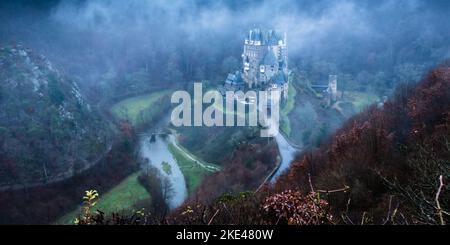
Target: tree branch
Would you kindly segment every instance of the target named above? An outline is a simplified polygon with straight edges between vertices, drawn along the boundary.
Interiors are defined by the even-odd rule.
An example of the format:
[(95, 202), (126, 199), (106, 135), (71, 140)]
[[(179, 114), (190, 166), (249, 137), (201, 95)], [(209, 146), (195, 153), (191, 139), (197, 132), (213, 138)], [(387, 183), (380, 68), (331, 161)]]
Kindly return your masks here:
[(441, 193), (444, 186), (443, 180), (443, 176), (441, 175), (440, 174), (439, 180), (440, 184), (437, 192), (436, 195), (435, 202), (436, 200), (437, 209), (440, 220), (441, 225), (445, 225), (445, 222), (443, 216), (443, 211), (440, 205), (439, 198)]
[(207, 225), (211, 225), (213, 221), (220, 211), (220, 209), (218, 209), (210, 220)]

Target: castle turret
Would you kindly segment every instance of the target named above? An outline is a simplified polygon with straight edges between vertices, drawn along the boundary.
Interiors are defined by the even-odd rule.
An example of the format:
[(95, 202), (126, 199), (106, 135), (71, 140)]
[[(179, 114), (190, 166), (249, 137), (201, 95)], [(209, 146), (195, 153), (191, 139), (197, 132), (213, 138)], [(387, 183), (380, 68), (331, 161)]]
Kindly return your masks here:
[(265, 32), (260, 29), (249, 30), (249, 34), (244, 43), (244, 51), (242, 56), (243, 60), (243, 78), (249, 88), (259, 87), (268, 83), (280, 72), (287, 74), (288, 69), (287, 64), (287, 55), (286, 34), (282, 37), (272, 30)]

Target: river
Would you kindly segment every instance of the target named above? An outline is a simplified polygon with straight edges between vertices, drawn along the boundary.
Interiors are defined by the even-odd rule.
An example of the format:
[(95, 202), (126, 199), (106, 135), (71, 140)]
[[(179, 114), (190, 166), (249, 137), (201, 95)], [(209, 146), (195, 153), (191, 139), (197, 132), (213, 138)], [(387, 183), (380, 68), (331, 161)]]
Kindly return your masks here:
[[(160, 136), (156, 136), (155, 141), (151, 141), (151, 135), (142, 135), (140, 142), (140, 153), (143, 158), (149, 159), (149, 164), (154, 167), (159, 171), (161, 177), (166, 178), (170, 184), (171, 188), (168, 201), (169, 208), (173, 209), (179, 207), (186, 199), (188, 195), (187, 190), (186, 184), (184, 176), (172, 154), (170, 153), (168, 145), (175, 142), (174, 138), (175, 136), (171, 135), (164, 137)], [(169, 164), (171, 169), (170, 174), (166, 173), (163, 169), (163, 161)]]
[[(162, 177), (167, 178), (171, 186), (171, 192), (169, 196), (168, 206), (172, 209), (177, 208), (187, 199), (188, 195), (187, 188), (184, 176), (175, 159), (169, 150), (168, 146), (172, 143), (175, 144), (175, 135), (170, 135), (166, 137), (157, 136), (153, 142), (151, 140), (151, 134), (152, 133), (141, 135), (140, 144), (140, 153), (143, 158), (149, 159), (149, 164), (157, 169)], [(295, 155), (299, 150), (299, 149), (290, 144), (283, 134), (279, 133), (274, 136), (278, 146), (279, 153), (281, 158), (281, 162), (270, 180), (271, 183), (274, 183), (278, 177), (288, 169), (294, 159)], [(169, 174), (163, 170), (163, 161), (169, 164), (171, 168), (171, 173)], [(159, 126), (165, 125), (169, 118), (164, 118), (159, 124)], [(271, 130), (274, 130), (273, 126), (278, 126), (278, 123), (270, 123)]]

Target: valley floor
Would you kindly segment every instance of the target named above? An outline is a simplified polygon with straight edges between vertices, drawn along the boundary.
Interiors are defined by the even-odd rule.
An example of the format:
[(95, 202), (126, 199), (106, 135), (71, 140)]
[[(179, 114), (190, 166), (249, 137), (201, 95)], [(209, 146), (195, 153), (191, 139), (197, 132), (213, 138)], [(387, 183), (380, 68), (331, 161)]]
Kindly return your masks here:
[[(138, 177), (141, 173), (141, 170), (131, 175), (124, 180), (105, 194), (100, 193), (100, 197), (95, 208), (105, 213), (122, 212), (132, 212), (136, 210), (138, 204), (146, 203), (150, 203), (150, 195), (146, 189), (139, 183)], [(147, 120), (151, 121), (154, 117), (158, 117), (160, 113), (157, 104), (161, 98), (170, 94), (170, 89), (149, 94), (126, 99), (114, 105), (110, 110), (116, 118), (120, 120), (130, 120), (135, 125), (143, 123)], [(193, 193), (200, 184), (204, 177), (220, 169), (219, 167), (213, 164), (207, 163), (197, 157), (180, 145), (175, 141), (167, 145), (168, 149), (172, 155), (180, 169), (185, 179), (188, 192), (188, 194)], [(81, 204), (79, 208), (65, 215), (55, 222), (59, 224), (73, 224), (75, 218), (82, 213)], [(143, 118), (139, 116), (146, 112), (148, 114), (144, 121), (139, 121)], [(80, 195), (80, 203), (82, 198)]]
[[(138, 178), (140, 172), (135, 172), (105, 194), (100, 193), (100, 198), (96, 208), (106, 213), (119, 212), (132, 212), (137, 210), (137, 204), (150, 203), (150, 195), (146, 189), (139, 183)], [(112, 106), (111, 111), (113, 115), (119, 120), (128, 120), (135, 126), (141, 125), (147, 122), (152, 122), (166, 112), (161, 111), (161, 107), (158, 105), (164, 97), (169, 95), (171, 90), (164, 90), (148, 94), (130, 98), (123, 100)], [(203, 161), (179, 144), (177, 139), (166, 145), (168, 150), (177, 164), (185, 179), (188, 195), (193, 193), (200, 185), (203, 179), (210, 174), (220, 170), (220, 166)], [(289, 137), (292, 129), (290, 120), (293, 120), (291, 113), (295, 108), (297, 92), (295, 86), (291, 85), (288, 99), (285, 105), (281, 110), (281, 128), (285, 135), (284, 137)], [(378, 100), (374, 97), (369, 97), (361, 93), (354, 92), (346, 95), (354, 101), (354, 106), (360, 109)], [(60, 224), (72, 224), (74, 220), (81, 212), (81, 206), (75, 210), (65, 215), (56, 222)], [(292, 159), (285, 154), (285, 158)], [(146, 131), (151, 132), (151, 128)], [(176, 136), (176, 131), (172, 131)], [(283, 169), (288, 168), (285, 165)], [(80, 202), (82, 197), (80, 195)]]

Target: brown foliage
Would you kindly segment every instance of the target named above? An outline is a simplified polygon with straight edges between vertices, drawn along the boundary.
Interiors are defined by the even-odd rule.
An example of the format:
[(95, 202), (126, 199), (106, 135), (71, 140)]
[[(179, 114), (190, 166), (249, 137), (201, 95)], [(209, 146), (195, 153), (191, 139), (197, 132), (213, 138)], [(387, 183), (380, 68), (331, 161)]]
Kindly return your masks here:
[[(214, 201), (210, 200), (224, 192), (252, 188), (253, 182), (245, 183), (245, 179), (258, 169), (258, 163), (249, 169), (245, 169), (246, 156), (255, 154), (251, 148), (244, 148), (237, 152), (224, 171), (208, 178), (198, 192), (198, 196), (206, 196), (211, 198), (203, 201), (207, 204), (199, 204), (183, 207), (173, 213), (166, 223), (173, 224), (337, 224), (443, 224), (449, 221), (450, 196), (443, 183), (450, 183), (450, 83), (450, 66), (443, 65), (430, 73), (425, 79), (416, 86), (400, 86), (391, 100), (385, 103), (383, 107), (372, 107), (348, 121), (330, 140), (319, 148), (305, 153), (298, 157), (287, 173), (281, 176), (274, 187), (265, 187), (256, 194), (225, 195)], [(325, 200), (319, 197), (317, 193), (325, 193)], [(323, 191), (337, 188), (342, 188), (335, 191)], [(251, 160), (257, 163), (258, 159)]]
[(256, 190), (275, 166), (277, 153), (277, 149), (273, 142), (267, 144), (254, 144), (242, 145), (235, 151), (233, 153), (224, 169), (205, 178), (201, 185), (193, 197), (193, 201), (203, 203), (208, 203), (225, 193), (236, 193), (248, 190)]
[(307, 195), (303, 195), (301, 192), (288, 190), (284, 192), (270, 196), (266, 199), (263, 205), (263, 209), (270, 219), (270, 224), (308, 225), (313, 225), (328, 224), (332, 223), (332, 217), (328, 212), (329, 206), (327, 202), (321, 199), (319, 193), (311, 193)]
[[(423, 206), (426, 199), (430, 200), (437, 188), (436, 181), (440, 173), (445, 175), (448, 171), (437, 168), (438, 160), (449, 159), (448, 141), (450, 140), (449, 122), (450, 104), (450, 67), (442, 66), (431, 72), (418, 86), (400, 86), (397, 90), (395, 96), (382, 107), (372, 107), (348, 121), (329, 141), (318, 149), (304, 154), (298, 158), (292, 166), (289, 172), (280, 178), (275, 188), (281, 190), (288, 188), (298, 188), (306, 192), (308, 188), (307, 181), (307, 173), (311, 174), (317, 186), (325, 189), (343, 185), (352, 187), (348, 196), (336, 197), (330, 203), (338, 213), (348, 209), (348, 200), (351, 199), (351, 212), (358, 217), (365, 212), (369, 212), (374, 218), (373, 223), (382, 222), (386, 214), (387, 196), (393, 194), (406, 196), (411, 194), (408, 190), (414, 190), (424, 196), (430, 198), (417, 198), (403, 205), (404, 210), (408, 210), (412, 220), (418, 220), (414, 213), (425, 212)], [(427, 163), (426, 168), (434, 170), (427, 173), (423, 171), (424, 165), (419, 166), (413, 162)], [(448, 195), (443, 198), (445, 207), (449, 206)], [(433, 214), (433, 208), (428, 208), (427, 212)], [(394, 180), (387, 184), (385, 180)], [(419, 185), (416, 182), (429, 184)], [(394, 183), (398, 188), (393, 190)], [(425, 157), (423, 150), (427, 153)]]

